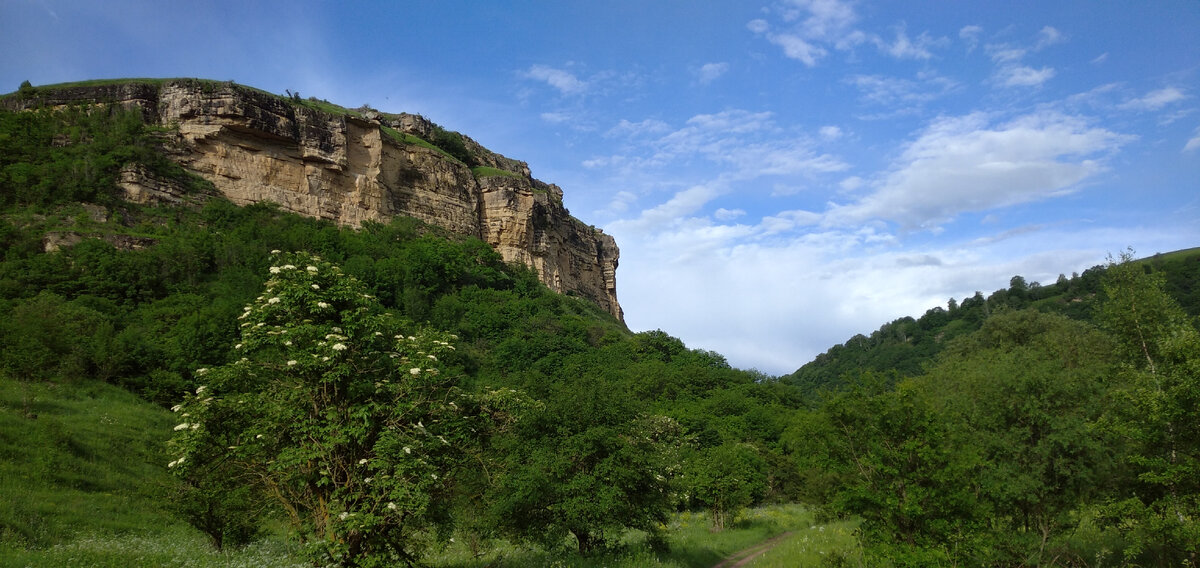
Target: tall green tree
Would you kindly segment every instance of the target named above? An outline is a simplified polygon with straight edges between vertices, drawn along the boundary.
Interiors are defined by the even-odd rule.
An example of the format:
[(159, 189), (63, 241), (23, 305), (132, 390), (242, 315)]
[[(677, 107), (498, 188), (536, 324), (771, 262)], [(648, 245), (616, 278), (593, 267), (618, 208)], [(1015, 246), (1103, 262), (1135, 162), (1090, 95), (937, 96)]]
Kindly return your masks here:
[(1124, 365), (1121, 371), (1122, 385), (1115, 394), (1113, 425), (1130, 445), (1129, 463), (1133, 476), (1125, 490), (1106, 510), (1106, 520), (1121, 530), (1131, 542), (1125, 556), (1162, 567), (1200, 562), (1200, 422), (1195, 414), (1200, 406), (1200, 336), (1194, 323), (1165, 291), (1163, 277), (1132, 261), (1131, 252), (1110, 263), (1104, 278), (1105, 299), (1101, 311), (1102, 322), (1118, 342)]
[[(177, 456), (170, 469), (201, 492), (227, 492), (231, 486), (248, 487), (271, 498), (307, 540), (317, 562), (344, 566), (390, 566), (415, 563), (421, 544), (433, 528), (445, 523), (449, 479), (475, 434), (466, 409), (474, 404), (455, 388), (440, 359), (454, 349), (452, 336), (415, 328), (388, 315), (358, 281), (331, 264), (306, 254), (277, 256), (264, 292), (240, 316), (241, 336), (231, 364), (197, 371), (203, 383), (175, 409), (181, 417), (172, 443)], [(220, 505), (225, 494), (211, 494), (206, 497)]]

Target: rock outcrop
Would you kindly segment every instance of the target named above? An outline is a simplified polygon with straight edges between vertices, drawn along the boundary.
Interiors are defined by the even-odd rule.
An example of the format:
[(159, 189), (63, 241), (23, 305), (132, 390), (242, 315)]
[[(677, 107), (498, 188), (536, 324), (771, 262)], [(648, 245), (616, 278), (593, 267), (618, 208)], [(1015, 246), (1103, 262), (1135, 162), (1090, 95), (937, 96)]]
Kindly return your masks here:
[[(614, 238), (572, 217), (562, 203), (561, 189), (532, 178), (527, 164), (490, 151), (464, 135), (462, 145), (479, 167), (474, 169), (429, 143), (439, 128), (416, 114), (391, 115), (368, 109), (343, 112), (319, 101), (290, 99), (235, 84), (186, 79), (160, 81), (130, 81), (99, 85), (38, 89), (36, 97), (16, 101), (20, 106), (113, 103), (140, 110), (148, 122), (175, 127), (178, 139), (170, 156), (184, 167), (210, 181), (224, 196), (241, 205), (270, 200), (285, 210), (357, 228), (363, 221), (386, 221), (395, 216), (410, 216), (463, 235), (475, 236), (491, 244), (506, 261), (522, 262), (534, 268), (550, 289), (587, 298), (620, 319), (623, 315), (616, 296), (615, 275), (619, 254)], [(161, 180), (151, 179), (139, 168), (126, 168), (118, 181), (128, 200), (179, 203), (185, 198), (181, 189)]]

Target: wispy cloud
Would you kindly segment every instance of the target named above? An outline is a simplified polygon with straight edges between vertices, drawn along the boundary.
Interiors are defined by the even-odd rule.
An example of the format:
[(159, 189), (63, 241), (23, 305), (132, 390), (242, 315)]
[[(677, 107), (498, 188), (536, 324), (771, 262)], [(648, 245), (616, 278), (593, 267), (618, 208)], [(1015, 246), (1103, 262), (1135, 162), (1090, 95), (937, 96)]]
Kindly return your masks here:
[(1039, 32), (1032, 46), (1013, 45), (1009, 43), (989, 44), (985, 46), (985, 51), (996, 64), (996, 68), (992, 78), (995, 83), (1003, 87), (1039, 87), (1054, 77), (1057, 73), (1053, 67), (1045, 66), (1038, 68), (1024, 64), (1023, 59), (1031, 53), (1036, 53), (1048, 47), (1066, 41), (1065, 36), (1055, 28), (1046, 25)]
[(536, 63), (523, 73), (524, 77), (545, 83), (558, 90), (565, 95), (577, 95), (586, 92), (589, 85), (568, 71)]
[(747, 29), (782, 49), (784, 56), (799, 61), (808, 67), (815, 67), (831, 50), (849, 51), (864, 43), (874, 44), (882, 54), (898, 59), (926, 60), (932, 57), (931, 48), (946, 46), (950, 40), (943, 38), (934, 38), (926, 32), (920, 33), (915, 39), (909, 37), (903, 21), (894, 27), (893, 39), (887, 39), (878, 34), (865, 32), (855, 27), (858, 18), (851, 3), (838, 0), (791, 0), (775, 6), (774, 12), (778, 21), (774, 24), (765, 19), (754, 19), (747, 24)]
[(1081, 182), (1104, 170), (1104, 156), (1131, 139), (1103, 128), (1091, 126), (1082, 118), (1049, 112), (1021, 116), (1002, 124), (993, 125), (986, 114), (980, 113), (938, 119), (906, 146), (894, 165), (875, 185), (875, 191), (854, 203), (832, 207), (825, 222), (837, 225), (861, 223), (873, 219), (892, 221), (906, 227), (933, 229), (964, 212), (983, 211), (1046, 198), (1074, 191)]
[(1152, 91), (1141, 97), (1131, 99), (1117, 106), (1127, 110), (1150, 111), (1160, 110), (1168, 105), (1188, 98), (1184, 91), (1176, 87), (1168, 87)]
[(1200, 149), (1200, 128), (1197, 128), (1195, 132), (1193, 137), (1187, 141), (1183, 149), (1183, 152), (1187, 152), (1194, 151)]
[(699, 83), (704, 84), (711, 83), (726, 73), (729, 68), (729, 64), (724, 62), (708, 63), (700, 67), (697, 73)]

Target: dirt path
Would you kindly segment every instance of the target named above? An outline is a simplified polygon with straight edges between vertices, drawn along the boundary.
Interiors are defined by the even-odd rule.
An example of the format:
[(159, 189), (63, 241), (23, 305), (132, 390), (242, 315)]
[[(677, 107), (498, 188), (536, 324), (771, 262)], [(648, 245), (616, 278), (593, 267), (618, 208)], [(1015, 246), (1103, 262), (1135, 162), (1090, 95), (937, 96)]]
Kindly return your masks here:
[(750, 548), (739, 551), (731, 555), (719, 563), (713, 566), (713, 568), (742, 568), (761, 555), (773, 548), (793, 533), (789, 531), (776, 536)]

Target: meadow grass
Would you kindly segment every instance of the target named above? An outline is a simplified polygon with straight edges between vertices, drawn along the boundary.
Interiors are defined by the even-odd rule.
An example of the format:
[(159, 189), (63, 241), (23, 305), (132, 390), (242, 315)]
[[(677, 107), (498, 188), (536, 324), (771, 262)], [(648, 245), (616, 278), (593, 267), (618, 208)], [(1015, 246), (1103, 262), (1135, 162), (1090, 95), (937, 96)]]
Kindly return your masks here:
[(747, 568), (788, 568), (830, 566), (863, 566), (863, 555), (854, 533), (857, 523), (849, 520), (820, 525), (812, 525), (794, 531), (783, 540), (747, 564)]
[(438, 568), (481, 568), (485, 567), (508, 568), (629, 568), (652, 567), (675, 568), (708, 568), (717, 564), (730, 555), (760, 543), (774, 536), (790, 531), (808, 530), (814, 523), (813, 515), (806, 507), (799, 505), (774, 505), (748, 510), (725, 530), (718, 533), (711, 532), (711, 518), (705, 512), (684, 512), (673, 515), (666, 527), (669, 551), (654, 552), (647, 542), (646, 534), (639, 531), (630, 531), (609, 552), (581, 558), (569, 548), (568, 542), (559, 550), (546, 550), (534, 547), (519, 547), (502, 540), (496, 541), (478, 557), (474, 557), (464, 542), (453, 543), (441, 552), (426, 559), (429, 565)]

